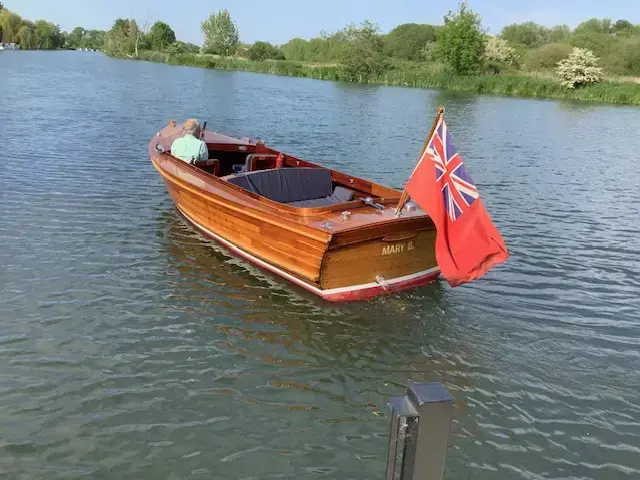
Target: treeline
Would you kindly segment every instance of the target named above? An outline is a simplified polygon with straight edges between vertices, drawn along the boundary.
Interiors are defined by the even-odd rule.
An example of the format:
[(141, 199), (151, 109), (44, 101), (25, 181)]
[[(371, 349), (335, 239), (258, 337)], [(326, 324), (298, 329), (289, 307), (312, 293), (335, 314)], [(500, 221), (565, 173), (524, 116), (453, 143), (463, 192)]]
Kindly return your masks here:
[[(527, 71), (542, 71), (554, 69), (559, 61), (569, 56), (574, 47), (590, 49), (599, 59), (599, 64), (607, 73), (615, 75), (640, 75), (640, 25), (634, 25), (627, 20), (592, 19), (583, 22), (572, 30), (566, 25), (558, 25), (550, 28), (531, 22), (509, 25), (504, 27), (498, 36), (494, 37), (485, 34), (485, 73), (522, 70)], [(397, 27), (387, 34), (382, 34), (375, 28), (369, 34), (378, 36), (380, 45), (374, 46), (373, 50), (390, 60), (421, 62), (443, 62), (443, 25), (405, 24)], [(355, 27), (351, 26), (331, 34), (323, 34), (309, 40), (295, 38), (278, 48), (287, 60), (317, 63), (341, 63), (349, 51)], [(495, 52), (496, 39), (505, 40), (508, 51), (500, 55)], [(458, 37), (462, 45), (464, 38), (464, 32), (460, 32)], [(365, 22), (369, 30), (372, 25)]]
[(458, 75), (539, 72), (555, 72), (560, 62), (576, 55), (584, 57), (584, 50), (591, 52), (604, 75), (640, 75), (640, 26), (623, 19), (615, 21), (595, 18), (582, 22), (573, 30), (566, 25), (547, 27), (531, 22), (506, 25), (497, 36), (488, 35), (479, 15), (471, 10), (463, 0), (456, 11), (449, 12), (442, 25), (418, 24), (414, 23), (401, 25), (384, 35), (374, 23), (366, 21), (359, 25), (350, 25), (334, 33), (323, 33), (309, 40), (296, 37), (283, 45), (275, 45), (262, 40), (250, 45), (241, 43), (238, 28), (226, 9), (214, 13), (200, 25), (204, 40), (202, 47), (177, 42), (171, 26), (159, 21), (148, 31), (138, 28), (136, 21), (119, 19), (107, 35), (106, 50), (117, 55), (137, 56), (140, 49), (170, 53), (200, 53), (255, 60), (287, 60), (314, 64), (339, 65), (343, 70), (344, 79), (361, 80), (395, 69), (414, 69), (426, 64), (436, 67), (441, 66)]
[[(447, 15), (443, 25), (409, 24), (400, 25), (384, 35), (375, 24), (366, 21), (359, 25), (350, 25), (334, 33), (323, 33), (310, 40), (295, 38), (282, 45), (274, 45), (265, 41), (258, 41), (251, 45), (241, 43), (239, 32), (228, 11), (224, 10), (213, 14), (200, 25), (205, 40), (201, 46), (178, 41), (173, 30), (167, 23), (158, 21), (149, 28), (145, 25), (141, 27), (132, 19), (117, 19), (108, 32), (77, 27), (70, 32), (61, 31), (57, 25), (43, 20), (32, 22), (0, 6), (0, 43), (18, 43), (23, 49), (88, 49), (103, 50), (118, 56), (138, 56), (139, 50), (151, 50), (170, 54), (201, 53), (256, 60), (286, 60), (318, 64), (342, 65), (346, 78), (359, 79), (393, 69), (404, 69), (426, 64), (449, 67), (457, 74), (485, 74), (552, 71), (577, 48), (590, 50), (598, 59), (598, 66), (608, 75), (640, 75), (640, 26), (623, 19), (617, 20), (592, 18), (581, 23), (573, 30), (566, 25), (547, 27), (531, 22), (506, 25), (497, 36), (490, 36), (482, 26), (480, 17), (463, 1), (455, 15)], [(462, 66), (455, 60), (456, 52), (459, 58), (469, 57)]]
[(105, 32), (100, 30), (86, 30), (81, 27), (77, 27), (70, 33), (62, 31), (59, 26), (44, 20), (30, 21), (6, 9), (0, 4), (0, 43), (15, 43), (20, 45), (21, 49), (28, 50), (37, 49), (44, 50), (85, 48), (98, 50), (102, 49)]
[(33, 22), (23, 18), (16, 14), (6, 9), (0, 3), (0, 43), (14, 43), (19, 44), (22, 49), (53, 49), (60, 48), (64, 43), (64, 37), (58, 26), (44, 20), (40, 20)]
[(0, 43), (15, 43), (25, 50), (38, 49), (43, 50), (66, 49), (79, 49), (102, 50), (107, 49), (112, 53), (122, 55), (133, 55), (138, 49), (160, 51), (167, 51), (171, 53), (196, 53), (200, 51), (200, 47), (194, 44), (177, 41), (173, 30), (165, 22), (157, 22), (149, 29), (139, 27), (135, 20), (125, 19), (117, 19), (110, 31), (106, 32), (102, 30), (88, 30), (80, 26), (76, 27), (70, 32), (62, 31), (59, 26), (44, 20), (30, 21), (7, 9), (0, 2)]
[(624, 19), (614, 22), (610, 19), (601, 19), (593, 18), (579, 24), (573, 31), (565, 24), (548, 29), (533, 22), (509, 25), (502, 29), (500, 37), (511, 44), (518, 54), (517, 67), (531, 71), (551, 69), (562, 59), (568, 57), (574, 47), (591, 50), (599, 60), (599, 64), (607, 73), (615, 75), (640, 75), (640, 25), (635, 25)]
[(104, 36), (104, 50), (109, 54), (119, 56), (138, 56), (139, 50), (149, 50), (165, 52), (174, 54), (183, 53), (199, 53), (200, 47), (196, 45), (176, 40), (176, 35), (172, 28), (164, 22), (158, 21), (149, 28), (145, 25), (141, 28), (134, 19), (126, 19), (118, 18), (112, 27)]
[(365, 29), (372, 39), (377, 37), (379, 45), (375, 45), (376, 50), (385, 56), (394, 59), (413, 61), (433, 61), (432, 51), (441, 26), (425, 24), (404, 24), (397, 27), (388, 34), (381, 34), (375, 24), (365, 21), (360, 27), (352, 25), (331, 34), (324, 32), (317, 37), (307, 40), (300, 38), (295, 38), (280, 47), (286, 59), (290, 60), (317, 63), (328, 63), (339, 62), (343, 59), (359, 30)]
[(186, 54), (209, 54), (260, 61), (267, 60), (281, 60), (333, 66), (340, 69), (342, 80), (363, 81), (393, 70), (440, 69), (458, 75), (509, 74), (514, 75), (529, 72), (556, 72), (560, 63), (574, 56), (589, 59), (581, 68), (599, 68), (603, 74), (611, 76), (640, 75), (640, 26), (623, 19), (617, 20), (592, 18), (572, 29), (565, 25), (547, 27), (531, 22), (507, 25), (495, 36), (488, 35), (479, 15), (471, 10), (463, 0), (456, 11), (449, 12), (442, 25), (402, 24), (384, 35), (373, 22), (366, 21), (359, 25), (350, 25), (336, 32), (324, 33), (310, 39), (295, 38), (280, 46), (264, 41), (247, 44), (241, 42), (238, 28), (226, 9), (212, 14), (200, 24), (204, 39), (202, 46), (179, 41), (170, 25), (161, 21), (141, 26), (133, 19), (117, 19), (109, 31), (89, 30), (79, 27), (68, 33), (61, 31), (58, 26), (44, 20), (32, 22), (0, 7), (0, 42), (17, 43), (24, 49), (84, 48), (102, 50), (116, 56), (138, 57), (141, 50), (161, 52), (169, 55)]
[(102, 50), (104, 42), (105, 31), (101, 30), (86, 30), (85, 28), (78, 26), (69, 33), (63, 32), (64, 42), (63, 48), (74, 49), (82, 48), (80, 49)]

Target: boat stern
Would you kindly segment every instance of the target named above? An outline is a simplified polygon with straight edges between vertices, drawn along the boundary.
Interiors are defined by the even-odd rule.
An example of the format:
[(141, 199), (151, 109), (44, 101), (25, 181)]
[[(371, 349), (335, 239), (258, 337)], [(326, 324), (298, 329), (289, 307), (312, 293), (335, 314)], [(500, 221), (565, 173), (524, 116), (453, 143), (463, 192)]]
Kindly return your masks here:
[(320, 279), (321, 294), (323, 298), (333, 301), (344, 301), (370, 298), (382, 294), (395, 292), (420, 286), (436, 280), (440, 273), (435, 256), (435, 245), (436, 231), (430, 219), (425, 216), (406, 219), (395, 219), (381, 225), (377, 224), (334, 234), (322, 263)]

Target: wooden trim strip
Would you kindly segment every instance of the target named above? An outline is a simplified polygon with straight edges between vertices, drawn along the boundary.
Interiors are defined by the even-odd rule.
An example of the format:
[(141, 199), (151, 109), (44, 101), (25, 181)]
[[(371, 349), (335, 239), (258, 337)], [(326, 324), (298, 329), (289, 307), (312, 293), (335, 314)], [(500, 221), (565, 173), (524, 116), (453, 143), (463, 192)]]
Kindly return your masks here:
[(388, 235), (382, 238), (383, 243), (384, 242), (398, 242), (406, 240), (413, 238), (417, 235), (417, 231), (412, 233), (403, 234), (395, 235)]

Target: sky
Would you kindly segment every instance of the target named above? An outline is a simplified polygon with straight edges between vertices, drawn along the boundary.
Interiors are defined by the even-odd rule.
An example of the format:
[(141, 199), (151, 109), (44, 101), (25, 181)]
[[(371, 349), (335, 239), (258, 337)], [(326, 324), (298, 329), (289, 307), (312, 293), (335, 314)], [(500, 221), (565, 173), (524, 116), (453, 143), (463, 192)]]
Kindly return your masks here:
[[(252, 43), (258, 39), (276, 44), (282, 44), (295, 37), (310, 38), (324, 31), (331, 33), (349, 24), (370, 20), (378, 24), (384, 33), (403, 23), (418, 23), (441, 24), (446, 13), (457, 6), (458, 0), (427, 1), (423, 0), (323, 0), (319, 1), (289, 0), (191, 0), (185, 1), (153, 0), (1, 0), (5, 7), (32, 21), (43, 19), (57, 24), (68, 32), (78, 25), (88, 29), (109, 30), (116, 18), (135, 18), (139, 25), (160, 20), (167, 22), (174, 30), (179, 40), (201, 44), (200, 23), (214, 11), (226, 8), (237, 25), (243, 42)], [(547, 26), (566, 24), (573, 28), (582, 21), (593, 17), (618, 19), (623, 18), (636, 24), (640, 23), (640, 0), (511, 0), (469, 0), (469, 6), (482, 17), (484, 27), (492, 34), (498, 34), (503, 26), (514, 22), (533, 21)]]

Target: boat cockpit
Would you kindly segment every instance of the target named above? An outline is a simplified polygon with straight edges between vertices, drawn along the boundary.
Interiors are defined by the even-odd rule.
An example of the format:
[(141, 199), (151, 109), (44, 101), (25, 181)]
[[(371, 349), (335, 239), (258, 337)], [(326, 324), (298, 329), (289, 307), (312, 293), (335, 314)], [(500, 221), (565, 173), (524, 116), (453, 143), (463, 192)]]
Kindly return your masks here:
[(331, 170), (313, 165), (273, 151), (256, 153), (256, 145), (218, 145), (208, 144), (210, 160), (197, 162), (195, 166), (233, 185), (276, 202), (299, 208), (308, 208), (327, 207), (341, 204), (369, 196), (368, 192), (359, 191), (353, 186), (343, 184), (332, 177)]
[(283, 203), (298, 208), (308, 208), (323, 207), (345, 203), (353, 200), (356, 192), (341, 185), (335, 185), (332, 180), (330, 171), (323, 168), (297, 167), (278, 168), (238, 173), (222, 178), (230, 183), (250, 192), (260, 195), (278, 203)]
[(397, 196), (397, 191), (304, 161), (271, 149), (260, 143), (239, 141), (235, 143), (229, 142), (225, 137), (225, 142), (207, 143), (209, 160), (197, 161), (192, 166), (244, 190), (282, 204), (297, 208), (308, 208), (329, 207), (355, 201), (362, 201), (366, 204), (384, 210), (384, 199), (391, 199)]

